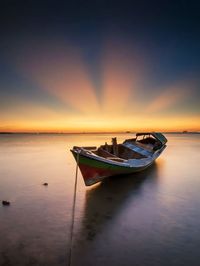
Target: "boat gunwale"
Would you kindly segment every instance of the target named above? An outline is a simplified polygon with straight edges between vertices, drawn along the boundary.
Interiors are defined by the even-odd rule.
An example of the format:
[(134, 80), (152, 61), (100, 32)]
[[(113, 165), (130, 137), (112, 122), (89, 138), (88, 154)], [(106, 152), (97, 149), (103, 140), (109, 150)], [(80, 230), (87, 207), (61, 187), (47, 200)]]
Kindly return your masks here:
[[(88, 153), (80, 147), (75, 147), (77, 148), (81, 151), (79, 153), (77, 150), (71, 149), (71, 152), (82, 155), (82, 156), (93, 160), (96, 161), (102, 162), (113, 166), (118, 166), (128, 168), (139, 168), (146, 167), (153, 163), (157, 157), (158, 156), (153, 157), (151, 156), (141, 159), (134, 159), (124, 160), (127, 162), (122, 162), (112, 161), (114, 160), (104, 158), (93, 153)], [(141, 162), (142, 159), (144, 163), (145, 159), (147, 162), (146, 164), (140, 165), (131, 165), (131, 162)], [(128, 162), (129, 160), (129, 164)]]
[(104, 158), (93, 153), (91, 154), (92, 153), (87, 153), (87, 151), (82, 150), (81, 147), (76, 147), (80, 149), (80, 152), (76, 151), (78, 150), (71, 149), (71, 152), (82, 155), (84, 157), (86, 157), (93, 160), (102, 162), (112, 165), (127, 167), (131, 166), (127, 163), (114, 161), (113, 160)]

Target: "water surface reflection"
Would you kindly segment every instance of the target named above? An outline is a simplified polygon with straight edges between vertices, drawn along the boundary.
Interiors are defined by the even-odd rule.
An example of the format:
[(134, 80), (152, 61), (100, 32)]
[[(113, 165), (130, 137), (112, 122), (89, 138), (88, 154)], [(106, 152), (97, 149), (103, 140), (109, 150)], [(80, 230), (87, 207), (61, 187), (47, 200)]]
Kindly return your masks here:
[[(121, 225), (123, 226), (123, 221), (122, 224), (119, 220), (123, 219), (123, 212), (133, 206), (138, 204), (137, 202), (147, 195), (143, 195), (144, 191), (149, 189), (144, 187), (146, 183), (149, 187), (153, 186), (155, 190), (158, 179), (158, 171), (159, 165), (162, 166), (162, 162), (161, 164), (154, 163), (151, 167), (142, 172), (136, 174), (116, 176), (105, 179), (104, 181), (87, 189), (85, 193), (85, 203), (82, 218), (82, 223), (78, 226), (74, 235), (73, 248), (73, 265), (92, 265), (93, 263), (90, 259), (91, 253), (91, 249), (95, 252), (95, 247), (99, 245), (104, 249), (108, 238), (112, 235), (112, 229), (120, 224), (118, 234), (124, 233), (126, 232), (121, 232)], [(92, 255), (93, 258), (98, 256), (98, 251)], [(112, 245), (108, 248), (112, 251)], [(105, 242), (101, 243), (104, 238)], [(81, 263), (79, 259), (81, 255)]]
[[(162, 155), (150, 169), (132, 176), (122, 176), (110, 178), (99, 184), (90, 188), (85, 187), (82, 177), (79, 173), (75, 217), (75, 224), (73, 237), (72, 266), (96, 266), (109, 265), (122, 266), (126, 265), (151, 266), (194, 266), (199, 265), (200, 257), (199, 252), (200, 240), (199, 236), (200, 220), (200, 192), (199, 164), (200, 158), (200, 134), (169, 134), (167, 148)], [(105, 142), (109, 142), (113, 134), (37, 134), (13, 134), (0, 136), (0, 200), (11, 200), (11, 206), (7, 208), (0, 206), (0, 265), (20, 266), (29, 265), (35, 266), (54, 265), (67, 266), (70, 247), (70, 237), (75, 169), (75, 162), (69, 150), (75, 145), (99, 145)], [(131, 136), (126, 134), (118, 134), (117, 137), (119, 142)], [(48, 182), (49, 186), (45, 187), (40, 184)]]
[(114, 223), (115, 217), (120, 214), (120, 212), (124, 207), (130, 203), (133, 204), (134, 199), (141, 196), (143, 192), (142, 188), (145, 181), (152, 182), (156, 183), (157, 175), (157, 166), (155, 162), (151, 167), (143, 172), (126, 176), (125, 175), (113, 177), (108, 178), (98, 185), (97, 186), (86, 191), (86, 198), (84, 214), (83, 225), (83, 231), (82, 233), (83, 237), (86, 233), (87, 240), (93, 240), (97, 234), (102, 232), (104, 226), (108, 223)]

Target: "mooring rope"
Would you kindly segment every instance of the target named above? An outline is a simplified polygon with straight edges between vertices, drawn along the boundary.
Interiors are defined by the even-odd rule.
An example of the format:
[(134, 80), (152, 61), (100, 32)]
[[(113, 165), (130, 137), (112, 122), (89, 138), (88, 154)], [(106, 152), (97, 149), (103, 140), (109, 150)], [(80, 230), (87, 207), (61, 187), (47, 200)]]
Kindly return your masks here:
[(76, 169), (75, 178), (74, 189), (74, 193), (72, 209), (71, 229), (70, 240), (69, 258), (68, 263), (69, 261), (68, 265), (70, 266), (72, 261), (72, 253), (73, 237), (74, 224), (75, 216), (75, 212), (76, 198), (77, 186), (78, 172), (79, 156), (79, 152), (77, 152), (77, 160)]

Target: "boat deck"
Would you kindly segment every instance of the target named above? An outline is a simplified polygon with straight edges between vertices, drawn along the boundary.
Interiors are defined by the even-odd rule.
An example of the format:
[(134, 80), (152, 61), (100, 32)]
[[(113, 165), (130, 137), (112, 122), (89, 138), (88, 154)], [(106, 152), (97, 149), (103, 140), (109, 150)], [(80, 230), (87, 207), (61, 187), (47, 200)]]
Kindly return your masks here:
[(142, 154), (139, 150), (133, 149), (127, 145), (122, 144), (118, 144), (117, 147), (117, 149), (115, 155), (112, 146), (113, 145), (101, 146), (96, 150), (91, 152), (99, 156), (104, 158), (113, 160), (118, 161), (122, 161), (130, 159), (139, 159), (146, 158), (147, 156), (146, 154)]
[(138, 153), (148, 157), (152, 155), (153, 153), (152, 147), (148, 146), (138, 142), (137, 143), (135, 142), (133, 143), (129, 142), (125, 142), (123, 145)]

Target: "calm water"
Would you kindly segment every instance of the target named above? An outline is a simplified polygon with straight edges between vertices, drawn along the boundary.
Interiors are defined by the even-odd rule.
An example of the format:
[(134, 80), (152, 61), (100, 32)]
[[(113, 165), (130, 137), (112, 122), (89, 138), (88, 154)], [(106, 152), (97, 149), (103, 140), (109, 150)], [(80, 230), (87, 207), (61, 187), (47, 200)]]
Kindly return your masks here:
[[(133, 176), (125, 176), (107, 179), (100, 184), (87, 189), (79, 172), (72, 248), (71, 265), (159, 265), (199, 265), (200, 261), (200, 156), (200, 135), (185, 134), (175, 135), (167, 135), (168, 141), (168, 147), (154, 165), (144, 172)], [(69, 150), (73, 145), (97, 145), (110, 140), (113, 135), (88, 135), (0, 135), (0, 200), (10, 200), (12, 204), (8, 207), (0, 206), (0, 265), (12, 266), (37, 265), (69, 265), (70, 236), (72, 207), (75, 172), (75, 162)], [(119, 141), (131, 136), (127, 134), (116, 135)], [(48, 187), (42, 186), (43, 182), (49, 182)]]

